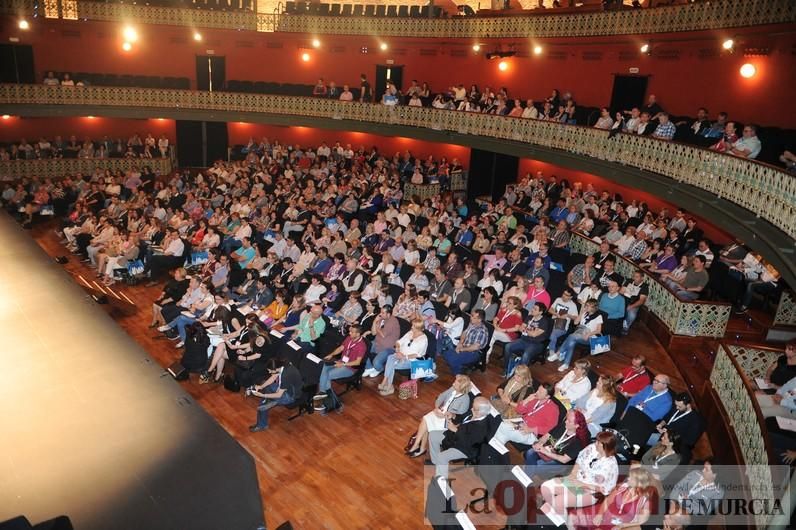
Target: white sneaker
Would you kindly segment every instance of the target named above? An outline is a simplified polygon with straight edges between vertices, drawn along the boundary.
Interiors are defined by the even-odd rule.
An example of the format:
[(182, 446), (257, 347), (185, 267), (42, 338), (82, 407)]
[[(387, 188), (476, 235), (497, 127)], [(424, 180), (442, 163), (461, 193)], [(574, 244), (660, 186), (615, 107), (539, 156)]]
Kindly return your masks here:
[(175, 344), (175, 347), (177, 348), (181, 348), (185, 345), (184, 344), (183, 342), (179, 342)]
[(367, 377), (369, 378), (376, 377), (379, 373), (373, 368), (369, 369), (366, 369), (363, 373), (363, 377)]
[(546, 360), (550, 362), (553, 362), (558, 360), (558, 356), (555, 352), (551, 352), (547, 357)]
[(156, 328), (161, 332), (165, 332), (172, 328), (171, 327), (167, 325), (166, 325)]
[(569, 369), (569, 365), (567, 364), (563, 364), (558, 368), (558, 372), (564, 372), (568, 370)]

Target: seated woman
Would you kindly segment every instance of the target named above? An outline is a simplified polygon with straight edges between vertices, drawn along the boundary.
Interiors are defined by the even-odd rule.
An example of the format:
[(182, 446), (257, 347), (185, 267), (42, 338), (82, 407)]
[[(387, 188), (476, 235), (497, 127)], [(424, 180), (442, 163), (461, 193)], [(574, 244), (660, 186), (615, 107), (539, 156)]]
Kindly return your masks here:
[(492, 406), (496, 409), (503, 419), (511, 419), (517, 417), (517, 413), (516, 409), (518, 404), (535, 391), (530, 369), (527, 365), (518, 365), (515, 369), (513, 375), (509, 378), (503, 381), (497, 388), (497, 393), (491, 399)]
[(541, 383), (534, 394), (530, 395), (519, 403), (516, 408), (519, 418), (515, 421), (502, 421), (497, 430), (495, 437), (499, 441), (504, 444), (510, 441), (530, 446), (537, 441), (538, 437), (542, 436), (550, 432), (559, 422), (559, 408), (552, 399), (553, 386), (548, 383)]
[(98, 254), (98, 272), (103, 275), (103, 280), (106, 285), (112, 285), (115, 281), (115, 273), (116, 269), (125, 269), (128, 263), (137, 259), (139, 254), (139, 240), (137, 234), (131, 233), (122, 241), (117, 242)]
[(620, 529), (640, 528), (648, 521), (653, 503), (656, 497), (656, 489), (652, 486), (653, 476), (644, 468), (635, 468), (630, 470), (626, 480), (620, 485), (596, 508), (581, 510), (570, 515), (568, 519), (568, 527), (579, 529), (603, 529), (607, 530)]
[(574, 354), (574, 350), (577, 345), (589, 345), (589, 337), (600, 335), (602, 330), (603, 319), (598, 309), (598, 302), (594, 299), (589, 299), (585, 303), (580, 315), (575, 321), (577, 326), (573, 333), (566, 338), (557, 353), (558, 359), (562, 361), (562, 365), (557, 370), (564, 373), (569, 367)]
[(203, 317), (208, 316), (214, 307), (215, 299), (212, 291), (212, 287), (208, 282), (199, 283), (199, 291), (196, 299), (173, 319), (166, 324), (157, 329), (165, 334), (171, 332), (176, 329), (177, 333), (176, 337), (166, 335), (170, 338), (174, 338), (178, 337), (179, 341), (176, 345), (177, 349), (184, 345), (185, 337), (185, 327)]
[(568, 508), (594, 505), (604, 496), (609, 495), (615, 488), (618, 476), (618, 464), (615, 456), (617, 443), (614, 435), (606, 430), (597, 435), (596, 441), (580, 452), (573, 468), (567, 476), (552, 479), (543, 483), (541, 487), (541, 493), (545, 503), (541, 508), (543, 513), (564, 518)]
[(410, 368), (411, 360), (418, 359), (425, 355), (428, 345), (428, 340), (425, 334), (423, 320), (419, 319), (412, 320), (410, 331), (400, 338), (395, 345), (395, 351), (388, 356), (386, 362), (384, 376), (382, 381), (379, 385), (379, 391), (382, 396), (389, 396), (395, 392), (393, 381), (396, 370)]
[(574, 402), (575, 408), (583, 413), (591, 436), (594, 436), (602, 430), (602, 424), (609, 422), (613, 416), (616, 410), (616, 390), (613, 378), (602, 374), (598, 379), (596, 386), (592, 391), (582, 396)]
[(182, 298), (185, 294), (189, 286), (189, 280), (187, 277), (187, 271), (181, 267), (175, 270), (171, 279), (167, 281), (161, 293), (153, 303), (152, 310), (152, 321), (149, 327), (152, 328), (157, 327), (166, 323), (162, 314), (163, 307), (170, 305), (176, 305)]
[(672, 473), (677, 466), (681, 463), (682, 457), (682, 444), (680, 435), (674, 431), (664, 431), (660, 438), (659, 443), (650, 449), (642, 456), (640, 465), (650, 472), (658, 481), (662, 481)]
[(330, 282), (330, 289), (324, 293), (324, 295), (321, 299), (321, 301), (324, 306), (324, 312), (327, 316), (331, 316), (342, 308), (348, 298), (348, 294), (345, 290), (341, 281), (339, 280), (334, 280)]
[[(367, 344), (362, 335), (362, 328), (355, 324), (349, 327), (348, 334), (340, 346), (324, 357), (325, 362), (320, 375), (319, 392), (314, 399), (324, 399), (331, 396), (331, 407), (340, 411), (342, 405), (337, 398), (332, 389), (331, 383), (333, 380), (346, 378), (352, 376), (363, 361), (367, 352)], [(323, 407), (325, 412), (330, 407)], [(339, 360), (334, 359), (339, 356)]]
[(396, 304), (393, 310), (393, 316), (407, 320), (413, 317), (419, 311), (419, 305), (417, 299), (417, 288), (413, 285), (406, 285), (404, 292), (400, 295)]
[[(526, 470), (530, 476), (541, 475), (547, 478), (566, 471), (569, 465), (575, 462), (580, 452), (588, 445), (590, 437), (583, 414), (579, 411), (573, 409), (568, 412), (562, 425), (557, 426), (549, 433), (541, 437), (525, 454), (525, 465), (531, 468)], [(543, 471), (541, 467), (547, 467)]]
[(333, 317), (331, 320), (332, 324), (342, 330), (351, 325), (356, 324), (363, 311), (362, 303), (360, 299), (360, 292), (356, 291), (352, 291), (348, 296), (347, 300), (339, 310), (335, 312)]
[(573, 369), (569, 372), (559, 381), (555, 384), (556, 396), (566, 408), (571, 408), (576, 401), (587, 394), (592, 390), (591, 386), (591, 382), (588, 377), (588, 373), (591, 367), (591, 363), (586, 359), (580, 359), (574, 363)]
[(286, 293), (284, 289), (277, 289), (274, 295), (274, 299), (268, 306), (259, 309), (256, 313), (257, 316), (265, 327), (270, 329), (274, 324), (285, 317), (288, 311), (288, 305), (285, 301)]
[(207, 331), (201, 322), (195, 322), (186, 328), (186, 332), (185, 349), (182, 357), (180, 363), (188, 372), (204, 372), (208, 362), (208, 350), (210, 343)]
[(509, 343), (516, 340), (524, 326), (521, 310), (522, 310), (521, 300), (517, 297), (510, 297), (504, 305), (499, 310), (493, 322), (494, 326), (494, 330), (487, 355), (488, 359), (493, 347), (496, 342)]
[(465, 324), (463, 313), (460, 308), (454, 307), (448, 313), (444, 321), (430, 316), (427, 322), (429, 326), (429, 331), (437, 335), (437, 352), (455, 349), (464, 330)]
[(255, 313), (250, 313), (245, 318), (243, 326), (230, 332), (221, 334), (220, 338), (223, 339), (215, 346), (210, 364), (206, 372), (200, 376), (200, 384), (210, 383), (211, 375), (215, 371), (215, 376), (211, 379), (217, 383), (221, 382), (226, 360), (237, 360), (237, 349), (243, 348), (242, 344), (249, 342), (249, 335), (255, 333), (254, 329), (259, 327), (259, 322)]
[(288, 328), (292, 329), (298, 325), (304, 312), (306, 311), (306, 305), (303, 295), (295, 295), (283, 318), (274, 321), (271, 326), (272, 329), (282, 330)]
[(471, 386), (470, 378), (465, 375), (457, 375), (451, 387), (440, 394), (435, 401), (435, 408), (423, 416), (414, 435), (412, 444), (408, 446), (405, 452), (408, 456), (415, 458), (425, 454), (428, 446), (428, 436), (429, 432), (446, 430), (446, 424), (458, 416), (467, 413), (471, 406), (469, 394)]

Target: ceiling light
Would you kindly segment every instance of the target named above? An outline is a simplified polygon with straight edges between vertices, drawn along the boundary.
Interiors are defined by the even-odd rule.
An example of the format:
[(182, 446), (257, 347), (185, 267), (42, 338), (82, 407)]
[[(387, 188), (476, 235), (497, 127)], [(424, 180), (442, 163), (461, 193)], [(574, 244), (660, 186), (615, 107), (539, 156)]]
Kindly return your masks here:
[(131, 51), (132, 47), (132, 44), (129, 42), (125, 41), (122, 45), (122, 49), (127, 52)]
[(321, 43), (319, 39), (313, 39), (312, 42), (312, 46), (315, 48), (319, 48), (321, 45)]
[(472, 47), (473, 51), (475, 52), (479, 52), (481, 48), (480, 44), (474, 44)]
[(540, 55), (543, 51), (543, 47), (540, 45), (535, 45), (533, 49), (533, 53), (536, 55)]
[(726, 39), (722, 44), (723, 49), (726, 50), (732, 50), (734, 46), (734, 43), (733, 39)]
[(749, 63), (745, 63), (740, 69), (740, 74), (745, 78), (749, 78), (753, 77), (756, 73), (756, 68), (753, 64)]
[(386, 43), (382, 43), (380, 44), (380, 48), (382, 51), (386, 51), (388, 48), (388, 44)]
[(24, 19), (21, 19), (18, 23), (18, 25), (19, 29), (23, 30), (27, 30), (31, 27), (28, 21)]
[(508, 68), (508, 63), (505, 61), (500, 61), (498, 65), (499, 70), (504, 71), (506, 71)]
[(645, 53), (644, 54), (648, 53), (650, 49), (650, 45), (648, 43), (644, 43), (640, 48), (641, 53)]
[(301, 57), (301, 59), (305, 62), (311, 61), (310, 60), (311, 58), (309, 53), (303, 53)]
[(135, 42), (138, 38), (137, 32), (134, 28), (130, 26), (126, 26), (123, 30), (123, 35), (124, 39), (128, 42)]
[(194, 32), (193, 37), (194, 40), (198, 42), (201, 41), (202, 41), (203, 38), (200, 32)]

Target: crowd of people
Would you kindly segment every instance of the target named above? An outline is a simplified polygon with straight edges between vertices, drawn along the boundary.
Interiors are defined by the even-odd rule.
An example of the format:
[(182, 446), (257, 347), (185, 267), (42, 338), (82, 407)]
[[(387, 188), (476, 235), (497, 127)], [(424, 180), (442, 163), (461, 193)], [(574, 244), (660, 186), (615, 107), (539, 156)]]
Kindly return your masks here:
[[(406, 449), (409, 457), (428, 455), (442, 477), (451, 461), (475, 457), (491, 439), (520, 448), (529, 473), (543, 476), (543, 512), (566, 517), (565, 510), (599, 504), (597, 512), (570, 511), (571, 524), (597, 526), (615, 516), (641, 525), (649, 515), (657, 484), (690, 458), (704, 426), (687, 393), (672, 393), (668, 375), (651, 373), (642, 354), (618, 374), (597, 374), (590, 363), (593, 336), (630, 334), (649, 293), (647, 276), (640, 271), (626, 279), (616, 273), (616, 260), (625, 255), (659, 276), (684, 300), (697, 298), (709, 281), (705, 268), (740, 254), (732, 248), (716, 257), (694, 219), (682, 210), (651, 212), (645, 203), (541, 174), (525, 176), (494, 203), (470, 204), (447, 193), (424, 201), (403, 195), (403, 185), (418, 171), (426, 175), (443, 161), (417, 158), (408, 152), (385, 158), (376, 150), (287, 146), (263, 139), (242, 162), (217, 162), (204, 172), (178, 172), (164, 180), (132, 170), (120, 177), (101, 172), (37, 184), (25, 181), (3, 191), (3, 204), (14, 212), (32, 203), (53, 205), (63, 220), (58, 235), (108, 282), (125, 273), (124, 264), (140, 260), (151, 286), (166, 282), (152, 306), (151, 326), (183, 348), (182, 363), (205, 383), (219, 382), (261, 399), (252, 433), (268, 429), (271, 408), (297, 405), (309, 395), (320, 412), (343, 409), (334, 385), (358, 376), (376, 378), (383, 398), (413, 388), (401, 373), (429, 360), (423, 374), (428, 380), (453, 374), (453, 386), (437, 398)], [(467, 374), (501, 354), (502, 383), (491, 396), (475, 392)], [(721, 496), (709, 461), (697, 475), (684, 477), (683, 498)], [(560, 361), (561, 379), (553, 383), (536, 381), (529, 366), (543, 360)], [(569, 251), (573, 231), (600, 240), (600, 250), (586, 257)], [(625, 482), (617, 475), (618, 456), (637, 463)], [(309, 378), (305, 353), (319, 360), (314, 378)], [(708, 514), (687, 511), (671, 514), (681, 522)], [(752, 293), (765, 278), (747, 281)], [(586, 346), (586, 358), (579, 357), (578, 345)]]
[(58, 134), (52, 139), (42, 137), (32, 144), (25, 138), (0, 146), (0, 161), (7, 160), (35, 160), (68, 158), (91, 159), (124, 158), (140, 158), (144, 159), (161, 158), (166, 158), (170, 156), (170, 141), (164, 132), (156, 139), (150, 132), (144, 137), (136, 133), (127, 139), (118, 138), (113, 139), (106, 135), (99, 140), (92, 140), (89, 136), (79, 140), (76, 135), (71, 135), (66, 139)]

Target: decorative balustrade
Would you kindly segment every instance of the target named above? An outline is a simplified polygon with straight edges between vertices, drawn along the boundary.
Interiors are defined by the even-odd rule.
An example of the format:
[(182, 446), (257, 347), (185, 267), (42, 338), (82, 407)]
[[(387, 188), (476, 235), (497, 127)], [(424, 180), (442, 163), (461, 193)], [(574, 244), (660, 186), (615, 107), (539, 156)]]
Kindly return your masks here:
[(15, 180), (21, 178), (59, 178), (66, 175), (87, 174), (92, 174), (96, 168), (108, 169), (114, 172), (142, 168), (148, 166), (157, 174), (164, 175), (170, 173), (172, 169), (171, 159), (144, 159), (108, 158), (110, 159), (55, 159), (33, 160), (20, 160), (0, 161), (0, 181)]
[(373, 104), (348, 103), (327, 99), (226, 92), (208, 92), (118, 87), (51, 87), (40, 85), (2, 85), (0, 89), (0, 104), (83, 105), (135, 107), (166, 110), (174, 108), (304, 116), (427, 128), (527, 143), (618, 163), (663, 175), (709, 192), (745, 208), (770, 222), (791, 237), (796, 238), (796, 180), (790, 174), (772, 166), (687, 145), (638, 136), (621, 134), (611, 138), (605, 130), (536, 120), (404, 106), (393, 107)]
[(278, 21), (277, 31), (298, 33), (457, 38), (528, 38), (595, 36), (661, 33), (740, 27), (764, 24), (793, 22), (796, 18), (796, 3), (789, 0), (723, 0), (714, 2), (700, 2), (683, 5), (650, 9), (538, 15), (530, 13), (526, 16), (508, 17), (460, 17), (445, 19), (409, 18), (338, 17), (299, 15), (281, 15)]
[(749, 381), (753, 381), (756, 378), (765, 378), (768, 369), (785, 351), (772, 348), (760, 347), (751, 345), (737, 344), (727, 344), (723, 346), (731, 353), (737, 364)]
[(796, 326), (796, 296), (793, 291), (786, 289), (782, 292), (774, 319), (774, 325), (781, 325)]
[[(619, 256), (616, 263), (616, 271), (625, 278), (630, 278), (634, 272), (641, 271), (647, 278), (649, 292), (645, 305), (649, 311), (661, 320), (674, 335), (706, 337), (724, 337), (731, 310), (730, 304), (718, 302), (688, 301), (680, 300), (674, 293), (653, 277), (630, 260)], [(572, 231), (570, 242), (570, 249), (574, 252), (589, 255), (599, 251), (599, 245), (581, 234)]]
[[(747, 472), (750, 489), (754, 492), (754, 498), (763, 499), (774, 499), (773, 477), (770, 468), (769, 451), (767, 447), (767, 434), (752, 386), (728, 348), (722, 344), (718, 350), (710, 378), (711, 385), (719, 397), (737, 439)], [(757, 528), (767, 528), (771, 520), (771, 514), (758, 513), (754, 515)]]
[[(242, 11), (224, 11), (99, 2), (87, 0), (44, 0), (48, 17), (126, 22), (133, 19), (140, 23), (272, 32), (276, 31), (297, 33), (398, 36), (440, 38), (491, 38), (562, 37), (648, 34), (744, 27), (765, 24), (789, 23), (796, 21), (796, 3), (789, 0), (720, 0), (657, 8), (578, 13), (552, 13), (505, 17), (457, 17), (449, 19), (354, 17), (295, 15), (275, 15)], [(0, 13), (33, 15), (39, 3), (32, 0), (8, 0), (0, 4)]]

